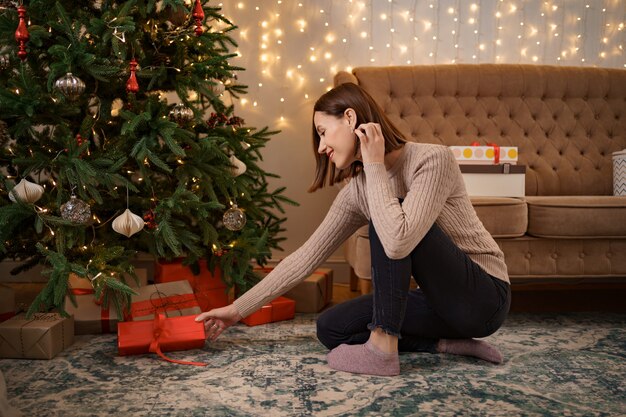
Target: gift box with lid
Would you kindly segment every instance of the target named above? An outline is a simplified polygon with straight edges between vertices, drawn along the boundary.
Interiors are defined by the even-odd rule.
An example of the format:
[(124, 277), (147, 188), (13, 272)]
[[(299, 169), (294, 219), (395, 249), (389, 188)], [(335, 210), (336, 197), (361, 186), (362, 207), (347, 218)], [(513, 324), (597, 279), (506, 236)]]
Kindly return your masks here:
[(0, 358), (48, 359), (52, 359), (65, 349), (73, 344), (74, 338), (74, 322), (72, 317), (63, 317), (57, 313), (36, 313), (29, 317), (22, 313), (0, 323)]
[(14, 316), (16, 312), (15, 299), (15, 290), (12, 288), (4, 285), (0, 285), (0, 323)]
[[(99, 300), (94, 297), (95, 291), (89, 279), (80, 277), (74, 274), (70, 274), (68, 282), (70, 290), (74, 297), (76, 304), (75, 306), (70, 296), (66, 296), (64, 307), (67, 313), (74, 316), (75, 324), (75, 335), (86, 334), (115, 333), (117, 330), (117, 325), (120, 320), (116, 310), (112, 305), (106, 306)], [(125, 282), (132, 288), (136, 290), (147, 285), (147, 270), (138, 268), (135, 272), (137, 276), (137, 281), (130, 277), (126, 278)]]
[(277, 298), (268, 304), (264, 305), (260, 309), (241, 320), (244, 323), (249, 326), (254, 326), (285, 320), (293, 319), (295, 315), (295, 301), (282, 296)]
[(133, 321), (150, 320), (154, 319), (155, 314), (161, 313), (168, 317), (186, 316), (191, 315), (195, 316), (201, 313), (200, 307), (189, 282), (185, 280), (149, 285), (142, 287), (137, 290), (138, 294), (132, 296), (132, 300), (129, 314)]
[(495, 145), (477, 146), (479, 145), (468, 145), (466, 146), (449, 146), (459, 164), (501, 164), (506, 163), (513, 164), (517, 164), (518, 158), (518, 147), (511, 147)]
[(483, 165), (468, 165), (462, 164), (460, 168), (466, 188), (468, 196), (497, 197), (525, 197), (525, 177), (526, 167), (522, 165), (501, 164), (495, 165), (491, 164)]
[(203, 363), (175, 360), (165, 356), (162, 352), (173, 351), (178, 351), (203, 348), (206, 337), (203, 322), (195, 322), (195, 316), (183, 316), (167, 318), (162, 313), (158, 313), (152, 320), (148, 320), (132, 322), (123, 322), (118, 325), (118, 354), (122, 356), (127, 355), (136, 355), (150, 353), (155, 353), (165, 360), (176, 363), (202, 366), (207, 365)]
[[(294, 300), (296, 304), (295, 313), (316, 313), (320, 311), (332, 301), (333, 293), (333, 270), (329, 268), (318, 268), (304, 280), (283, 295), (288, 298)], [(265, 268), (254, 268), (255, 272), (259, 273), (263, 277), (274, 269), (266, 266)]]
[(198, 260), (199, 271), (196, 275), (189, 266), (183, 265), (181, 260), (169, 261), (158, 261), (155, 268), (155, 283), (163, 283), (182, 280), (188, 281), (191, 286), (202, 311), (206, 311), (228, 305), (230, 301), (227, 288), (221, 277), (221, 271), (218, 266), (213, 272), (209, 271), (206, 260)]

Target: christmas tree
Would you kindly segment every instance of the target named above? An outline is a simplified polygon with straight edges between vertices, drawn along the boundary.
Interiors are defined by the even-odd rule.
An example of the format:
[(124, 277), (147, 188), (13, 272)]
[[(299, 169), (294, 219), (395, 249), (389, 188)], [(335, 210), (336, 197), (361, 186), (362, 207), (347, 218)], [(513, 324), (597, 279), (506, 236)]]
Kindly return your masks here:
[(158, 259), (184, 258), (184, 263), (195, 267), (199, 259), (206, 259), (211, 269), (220, 266), (226, 285), (243, 293), (257, 281), (250, 261), (265, 265), (273, 248), (279, 248), (284, 203), (295, 204), (284, 196), (284, 189), (270, 190), (267, 179), (275, 176), (258, 167), (262, 149), (275, 131), (247, 127), (225, 100), (245, 93), (246, 87), (237, 83), (238, 68), (228, 62), (237, 55), (229, 51), (237, 44), (228, 34), (237, 28), (214, 7), (201, 0), (54, 1), (36, 0), (20, 2), (0, 2), (0, 259), (22, 259), (20, 270), (43, 263), (48, 282), (28, 311), (63, 309), (70, 273), (92, 281), (96, 295), (120, 310), (129, 302), (132, 292), (127, 280), (134, 276), (132, 260), (139, 251), (151, 254)]

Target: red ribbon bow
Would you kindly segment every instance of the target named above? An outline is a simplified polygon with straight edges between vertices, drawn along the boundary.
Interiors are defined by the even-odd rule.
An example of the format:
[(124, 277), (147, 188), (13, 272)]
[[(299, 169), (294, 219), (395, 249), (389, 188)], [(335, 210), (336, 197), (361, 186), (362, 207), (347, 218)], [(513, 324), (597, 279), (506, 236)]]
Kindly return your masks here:
[[(500, 146), (494, 143), (487, 143), (486, 146), (490, 146), (494, 148), (494, 164), (499, 164), (500, 160)], [(470, 144), (472, 146), (480, 146), (479, 142), (475, 141)]]
[(177, 360), (169, 358), (163, 354), (159, 341), (163, 335), (164, 338), (167, 334), (168, 329), (164, 326), (165, 320), (165, 316), (162, 314), (155, 314), (154, 323), (153, 334), (153, 338), (151, 342), (149, 347), (149, 351), (155, 353), (163, 359), (169, 362), (186, 365), (203, 366), (207, 366), (206, 363)]

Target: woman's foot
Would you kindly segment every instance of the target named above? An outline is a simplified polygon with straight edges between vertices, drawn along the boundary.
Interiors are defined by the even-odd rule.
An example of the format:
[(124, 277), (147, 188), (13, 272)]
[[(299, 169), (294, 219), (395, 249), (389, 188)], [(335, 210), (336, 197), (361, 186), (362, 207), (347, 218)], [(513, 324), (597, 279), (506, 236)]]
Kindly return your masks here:
[(437, 345), (437, 351), (441, 353), (447, 353), (451, 354), (475, 357), (487, 361), (498, 364), (502, 363), (503, 357), (500, 351), (496, 347), (482, 340), (468, 339), (440, 339)]
[(358, 345), (349, 345), (343, 344), (335, 348), (328, 353), (327, 358), (328, 365), (332, 368), (337, 370), (354, 373), (383, 376), (392, 376), (399, 375), (400, 371), (398, 352), (388, 353), (381, 351), (369, 341), (364, 344)]

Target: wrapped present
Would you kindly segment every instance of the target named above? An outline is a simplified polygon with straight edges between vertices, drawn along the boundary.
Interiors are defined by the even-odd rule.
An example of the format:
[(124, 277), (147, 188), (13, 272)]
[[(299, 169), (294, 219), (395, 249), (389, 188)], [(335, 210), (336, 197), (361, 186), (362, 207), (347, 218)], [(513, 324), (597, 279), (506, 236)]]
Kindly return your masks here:
[(7, 320), (0, 324), (0, 358), (51, 359), (65, 349), (73, 344), (74, 338), (74, 322), (72, 317), (67, 318), (55, 313), (37, 313), (28, 319), (25, 314), (19, 314)]
[(79, 335), (83, 334), (116, 333), (119, 318), (115, 309), (111, 306), (108, 308), (103, 306), (99, 301), (95, 299), (93, 294), (85, 294), (75, 295), (76, 307), (72, 302), (69, 296), (66, 296), (64, 308), (66, 312), (74, 317), (75, 322), (74, 326), (75, 334)]
[[(75, 334), (86, 334), (115, 333), (117, 330), (117, 324), (120, 320), (115, 309), (111, 306), (106, 307), (98, 300), (94, 298), (94, 289), (90, 281), (86, 278), (80, 277), (74, 274), (70, 274), (68, 282), (71, 291), (75, 297), (76, 305), (73, 304), (69, 296), (66, 296), (64, 308), (67, 313), (74, 316), (75, 324)], [(137, 269), (136, 272), (140, 284), (146, 285), (147, 281), (147, 269)], [(128, 277), (125, 282), (132, 288), (139, 288), (133, 278)]]
[(132, 296), (132, 300), (130, 310), (130, 316), (133, 321), (152, 320), (157, 313), (164, 313), (166, 317), (171, 317), (191, 315), (197, 315), (201, 313), (201, 310), (191, 287), (188, 281), (182, 280), (145, 286), (138, 289), (138, 294)]
[(15, 290), (12, 288), (4, 285), (0, 285), (0, 323), (14, 316), (16, 312), (15, 301)]
[(206, 336), (203, 322), (195, 322), (195, 316), (184, 316), (167, 318), (160, 312), (151, 320), (132, 322), (123, 322), (118, 325), (118, 352), (120, 356), (144, 354), (151, 352), (170, 362), (202, 366), (207, 366), (203, 363), (182, 361), (169, 358), (162, 352), (186, 350), (202, 348), (205, 343)]
[(322, 310), (327, 304), (331, 302), (333, 294), (333, 270), (329, 268), (318, 268), (307, 278), (285, 294), (286, 297), (294, 300), (296, 304), (295, 311), (299, 313), (316, 313)]
[(200, 273), (195, 275), (189, 266), (183, 265), (181, 260), (171, 261), (173, 262), (158, 261), (155, 268), (155, 283), (163, 283), (182, 280), (187, 280), (190, 284), (193, 290), (199, 305), (202, 311), (207, 311), (216, 308), (227, 306), (230, 302), (227, 287), (221, 279), (221, 272), (218, 267), (212, 274), (208, 269), (206, 260), (199, 260)]
[(498, 165), (467, 165), (461, 164), (460, 168), (466, 188), (467, 194), (471, 196), (514, 197), (525, 197), (525, 177), (526, 167), (523, 165), (502, 164)]
[(503, 163), (516, 164), (518, 159), (518, 147), (506, 147), (493, 144), (490, 144), (486, 146), (468, 145), (470, 146), (449, 146), (459, 164), (501, 164)]
[(293, 319), (295, 315), (295, 301), (292, 300), (285, 297), (279, 297), (265, 306), (241, 320), (244, 323), (249, 326), (254, 326), (274, 322), (285, 320)]

